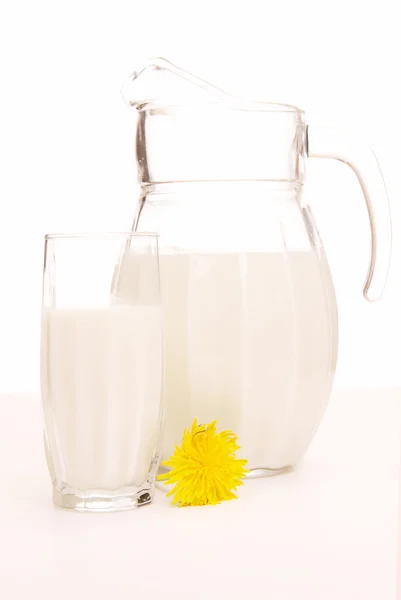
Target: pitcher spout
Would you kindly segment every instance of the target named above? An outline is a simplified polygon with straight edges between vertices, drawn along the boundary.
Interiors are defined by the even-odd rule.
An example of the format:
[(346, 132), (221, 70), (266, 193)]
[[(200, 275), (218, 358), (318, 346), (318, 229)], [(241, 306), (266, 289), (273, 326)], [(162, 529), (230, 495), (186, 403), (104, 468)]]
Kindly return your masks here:
[(237, 101), (240, 100), (210, 83), (161, 57), (155, 57), (148, 60), (142, 68), (133, 72), (122, 88), (121, 92), (124, 100), (129, 107), (139, 110), (143, 107), (152, 104), (178, 105), (188, 102)]

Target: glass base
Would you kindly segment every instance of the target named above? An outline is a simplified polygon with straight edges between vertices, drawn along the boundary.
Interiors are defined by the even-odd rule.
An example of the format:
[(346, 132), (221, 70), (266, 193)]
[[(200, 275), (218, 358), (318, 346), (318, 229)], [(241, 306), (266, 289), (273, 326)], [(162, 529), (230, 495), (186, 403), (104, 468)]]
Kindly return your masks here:
[(58, 507), (64, 509), (82, 512), (111, 512), (134, 509), (150, 504), (153, 500), (153, 489), (147, 487), (141, 490), (130, 488), (126, 488), (119, 490), (108, 491), (102, 490), (91, 490), (85, 491), (64, 487), (62, 491), (53, 486), (53, 503)]

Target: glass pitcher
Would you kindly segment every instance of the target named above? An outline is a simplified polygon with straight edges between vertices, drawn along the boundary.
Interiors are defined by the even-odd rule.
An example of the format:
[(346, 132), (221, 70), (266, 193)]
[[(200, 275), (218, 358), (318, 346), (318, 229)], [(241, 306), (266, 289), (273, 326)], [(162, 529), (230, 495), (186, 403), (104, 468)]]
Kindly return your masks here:
[[(217, 419), (219, 427), (233, 430), (239, 437), (242, 456), (248, 459), (251, 476), (269, 475), (295, 465), (307, 450), (326, 408), (330, 396), (337, 359), (338, 328), (335, 293), (325, 252), (303, 190), (307, 157), (334, 158), (348, 164), (356, 174), (364, 193), (371, 226), (371, 258), (363, 295), (370, 301), (380, 298), (386, 281), (391, 247), (391, 225), (387, 195), (380, 169), (372, 152), (361, 143), (335, 129), (307, 126), (304, 112), (295, 106), (247, 101), (228, 94), (162, 59), (153, 59), (140, 71), (134, 73), (122, 92), (127, 103), (137, 111), (136, 149), (138, 173), (141, 186), (138, 208), (133, 229), (140, 232), (155, 231), (160, 234), (160, 260), (164, 317), (166, 386), (166, 418), (163, 459), (168, 458), (195, 417), (204, 424)], [(122, 259), (118, 293), (128, 296), (135, 283), (135, 258), (127, 252)]]

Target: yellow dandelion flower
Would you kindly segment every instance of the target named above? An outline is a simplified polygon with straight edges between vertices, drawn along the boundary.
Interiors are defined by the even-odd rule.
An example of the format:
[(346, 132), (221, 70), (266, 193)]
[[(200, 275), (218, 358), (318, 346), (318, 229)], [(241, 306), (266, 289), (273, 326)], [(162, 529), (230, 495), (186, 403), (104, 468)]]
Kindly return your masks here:
[(245, 468), (247, 460), (237, 459), (235, 454), (239, 447), (237, 443), (237, 436), (228, 430), (216, 433), (216, 420), (208, 425), (198, 425), (195, 418), (191, 429), (185, 429), (181, 446), (176, 446), (174, 454), (163, 465), (171, 468), (170, 472), (158, 476), (158, 480), (164, 480), (166, 485), (175, 484), (173, 488), (167, 495), (173, 496), (173, 504), (181, 506), (196, 506), (210, 504), (214, 505), (222, 501), (237, 498), (233, 491), (242, 484), (242, 479), (247, 472)]

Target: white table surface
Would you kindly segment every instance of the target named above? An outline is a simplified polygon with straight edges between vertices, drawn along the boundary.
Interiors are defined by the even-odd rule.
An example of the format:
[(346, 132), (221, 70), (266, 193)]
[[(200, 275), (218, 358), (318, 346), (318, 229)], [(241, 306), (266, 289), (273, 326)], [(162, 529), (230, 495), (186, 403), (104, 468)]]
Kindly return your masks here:
[(216, 507), (172, 508), (163, 492), (158, 491), (154, 505), (133, 511), (109, 514), (80, 514), (52, 508), (50, 487), (42, 447), (40, 402), (38, 397), (25, 395), (0, 396), (0, 598), (7, 600), (107, 599), (114, 598), (150, 600), (164, 598), (192, 600), (230, 600), (256, 598), (272, 600), (395, 600), (397, 561), (397, 516), (398, 510), (401, 407), (401, 390), (335, 393), (318, 433), (302, 463), (294, 472), (268, 479), (249, 481), (241, 488), (239, 500), (224, 503)]

